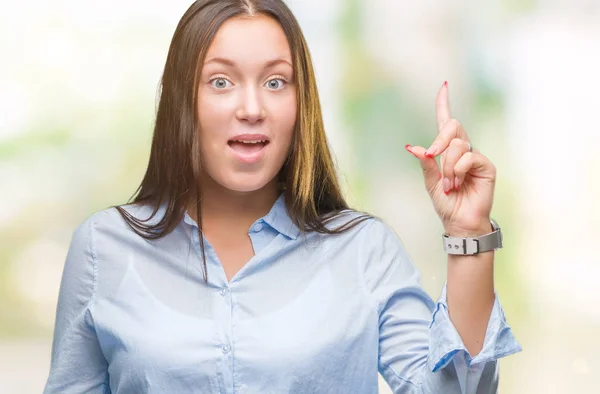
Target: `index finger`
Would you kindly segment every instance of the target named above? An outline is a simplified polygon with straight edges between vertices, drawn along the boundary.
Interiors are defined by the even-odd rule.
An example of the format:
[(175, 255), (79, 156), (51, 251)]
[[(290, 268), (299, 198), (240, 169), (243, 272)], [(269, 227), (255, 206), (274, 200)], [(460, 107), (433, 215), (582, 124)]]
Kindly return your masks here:
[(442, 127), (451, 117), (449, 104), (448, 83), (446, 80), (443, 85), (440, 89), (437, 96), (436, 101), (436, 115), (438, 126), (438, 132), (441, 131)]

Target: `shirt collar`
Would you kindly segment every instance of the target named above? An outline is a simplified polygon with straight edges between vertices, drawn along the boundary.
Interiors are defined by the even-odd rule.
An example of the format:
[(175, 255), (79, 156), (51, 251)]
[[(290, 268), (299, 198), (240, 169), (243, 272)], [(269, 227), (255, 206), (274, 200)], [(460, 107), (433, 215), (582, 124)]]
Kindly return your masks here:
[(196, 222), (194, 219), (193, 220), (186, 209), (186, 211), (184, 217), (184, 222), (194, 227), (198, 227)]
[(296, 239), (299, 233), (299, 229), (289, 216), (287, 210), (285, 202), (285, 192), (282, 192), (267, 215), (262, 218), (261, 219), (277, 231), (292, 239)]
[[(273, 205), (269, 212), (264, 216), (256, 221), (258, 222), (263, 221), (280, 233), (292, 239), (296, 239), (299, 233), (299, 229), (289, 216), (287, 210), (285, 202), (285, 194), (283, 191)], [(197, 223), (190, 216), (186, 210), (184, 218), (184, 222), (192, 226), (197, 227)]]

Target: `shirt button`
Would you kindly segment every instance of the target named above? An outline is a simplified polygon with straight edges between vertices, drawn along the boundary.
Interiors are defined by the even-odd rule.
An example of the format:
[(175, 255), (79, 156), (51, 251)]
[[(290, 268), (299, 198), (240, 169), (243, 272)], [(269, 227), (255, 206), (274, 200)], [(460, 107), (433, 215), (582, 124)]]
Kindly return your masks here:
[(224, 296), (227, 294), (227, 289), (225, 286), (224, 288), (222, 288), (220, 293), (223, 297)]
[(230, 347), (228, 345), (224, 345), (223, 344), (222, 349), (223, 354), (227, 354), (230, 350)]
[(252, 228), (252, 229), (254, 232), (258, 232), (262, 230), (263, 229), (263, 225), (260, 223), (255, 224)]

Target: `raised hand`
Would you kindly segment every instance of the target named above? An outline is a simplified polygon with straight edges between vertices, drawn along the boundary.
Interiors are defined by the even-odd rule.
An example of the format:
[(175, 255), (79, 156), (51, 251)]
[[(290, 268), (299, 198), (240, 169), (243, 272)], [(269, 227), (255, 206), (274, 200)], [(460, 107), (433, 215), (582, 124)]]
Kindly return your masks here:
[[(468, 136), (459, 122), (450, 115), (448, 84), (445, 82), (438, 92), (436, 103), (436, 112), (438, 128), (438, 134), (429, 148), (417, 146), (406, 145), (406, 149), (419, 159), (424, 175), (426, 188), (432, 200), (435, 209), (443, 223), (446, 232), (451, 235), (480, 235), (491, 232), (490, 218), (496, 177), (496, 168), (490, 160), (476, 150), (471, 148)], [(435, 158), (440, 155), (440, 167)]]

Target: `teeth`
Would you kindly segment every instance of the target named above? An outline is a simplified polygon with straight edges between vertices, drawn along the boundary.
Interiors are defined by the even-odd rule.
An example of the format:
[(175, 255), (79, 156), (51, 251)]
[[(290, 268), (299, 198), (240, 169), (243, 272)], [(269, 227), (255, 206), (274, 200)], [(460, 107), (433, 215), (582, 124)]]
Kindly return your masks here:
[(244, 141), (236, 140), (236, 142), (238, 142), (248, 144), (264, 143), (267, 141), (265, 140), (260, 140), (248, 141)]

